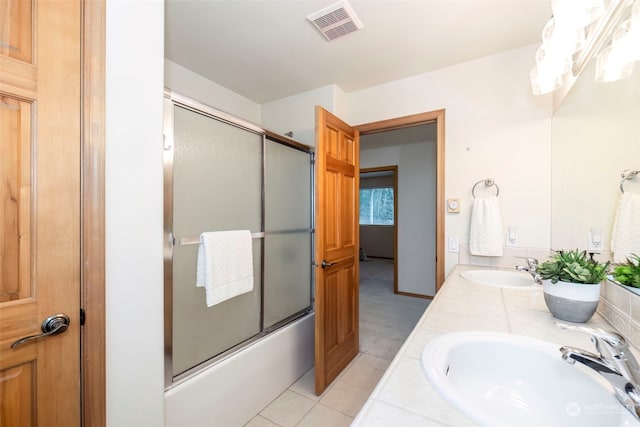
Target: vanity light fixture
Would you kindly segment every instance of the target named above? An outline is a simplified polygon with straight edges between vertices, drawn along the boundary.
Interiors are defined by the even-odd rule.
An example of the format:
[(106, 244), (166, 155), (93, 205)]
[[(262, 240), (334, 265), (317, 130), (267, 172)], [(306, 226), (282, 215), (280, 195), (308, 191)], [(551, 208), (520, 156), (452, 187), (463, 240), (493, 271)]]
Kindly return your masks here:
[(535, 95), (550, 93), (563, 85), (564, 77), (570, 75), (576, 77), (581, 74), (590, 60), (595, 57), (597, 62), (596, 80), (601, 82), (618, 80), (631, 75), (634, 61), (640, 60), (640, 0), (610, 0), (606, 9), (604, 0), (587, 0), (578, 2), (574, 0), (552, 0), (553, 16), (542, 30), (542, 43), (536, 54), (536, 63), (530, 74), (532, 90)]

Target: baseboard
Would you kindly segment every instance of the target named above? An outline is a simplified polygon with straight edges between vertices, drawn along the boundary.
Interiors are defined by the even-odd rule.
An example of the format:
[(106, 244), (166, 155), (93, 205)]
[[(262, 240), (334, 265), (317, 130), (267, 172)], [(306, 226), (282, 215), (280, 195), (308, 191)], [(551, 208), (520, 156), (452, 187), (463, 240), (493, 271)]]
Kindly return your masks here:
[(431, 300), (435, 297), (429, 295), (425, 295), (412, 293), (407, 292), (397, 291), (396, 294), (400, 295), (413, 297)]

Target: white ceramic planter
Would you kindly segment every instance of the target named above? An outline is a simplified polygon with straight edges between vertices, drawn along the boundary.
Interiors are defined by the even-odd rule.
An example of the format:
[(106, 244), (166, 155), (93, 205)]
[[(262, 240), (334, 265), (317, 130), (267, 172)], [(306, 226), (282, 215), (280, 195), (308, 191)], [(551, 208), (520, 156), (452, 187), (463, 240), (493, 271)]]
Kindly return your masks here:
[(553, 316), (561, 320), (578, 323), (582, 323), (587, 321), (592, 317), (596, 310), (599, 302), (601, 286), (600, 283), (596, 284), (580, 284), (560, 281), (554, 284), (548, 279), (543, 282), (543, 290), (546, 305)]

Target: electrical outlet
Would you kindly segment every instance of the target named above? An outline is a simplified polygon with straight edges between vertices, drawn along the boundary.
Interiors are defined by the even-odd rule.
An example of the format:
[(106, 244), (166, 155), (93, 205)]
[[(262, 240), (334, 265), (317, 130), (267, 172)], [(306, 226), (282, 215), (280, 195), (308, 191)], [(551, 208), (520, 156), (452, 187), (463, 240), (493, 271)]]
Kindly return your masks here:
[(507, 235), (506, 246), (509, 247), (517, 247), (518, 245), (518, 231), (517, 227), (508, 227), (507, 231)]
[(598, 228), (592, 227), (588, 233), (588, 252), (601, 252), (603, 247), (603, 240), (602, 229)]

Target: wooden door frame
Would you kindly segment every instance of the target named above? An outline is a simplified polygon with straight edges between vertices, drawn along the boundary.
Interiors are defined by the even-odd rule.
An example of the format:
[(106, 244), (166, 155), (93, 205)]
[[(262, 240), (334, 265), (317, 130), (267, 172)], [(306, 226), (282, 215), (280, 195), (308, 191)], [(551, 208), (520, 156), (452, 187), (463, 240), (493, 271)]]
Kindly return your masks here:
[(437, 170), (436, 175), (436, 279), (435, 288), (436, 292), (440, 289), (444, 281), (445, 253), (444, 231), (445, 227), (444, 222), (444, 211), (445, 207), (444, 192), (445, 164), (445, 109), (441, 109), (428, 112), (379, 121), (353, 126), (360, 131), (360, 135), (363, 135), (431, 123), (436, 123), (436, 166)]
[(82, 425), (94, 427), (106, 427), (105, 310), (105, 175), (104, 171), (105, 159), (105, 40), (106, 0), (82, 0), (82, 56), (81, 157), (81, 306), (85, 312), (86, 321), (81, 330), (81, 389)]
[[(384, 172), (389, 171), (393, 172), (394, 207), (393, 206), (394, 214), (393, 258), (394, 262), (394, 281), (393, 288), (394, 294), (403, 294), (398, 291), (398, 282), (397, 278), (398, 264), (397, 258), (398, 258), (398, 185), (398, 165), (392, 165), (390, 166), (384, 166), (368, 168), (360, 168), (360, 174), (374, 172)], [(362, 143), (359, 147), (362, 148)]]

